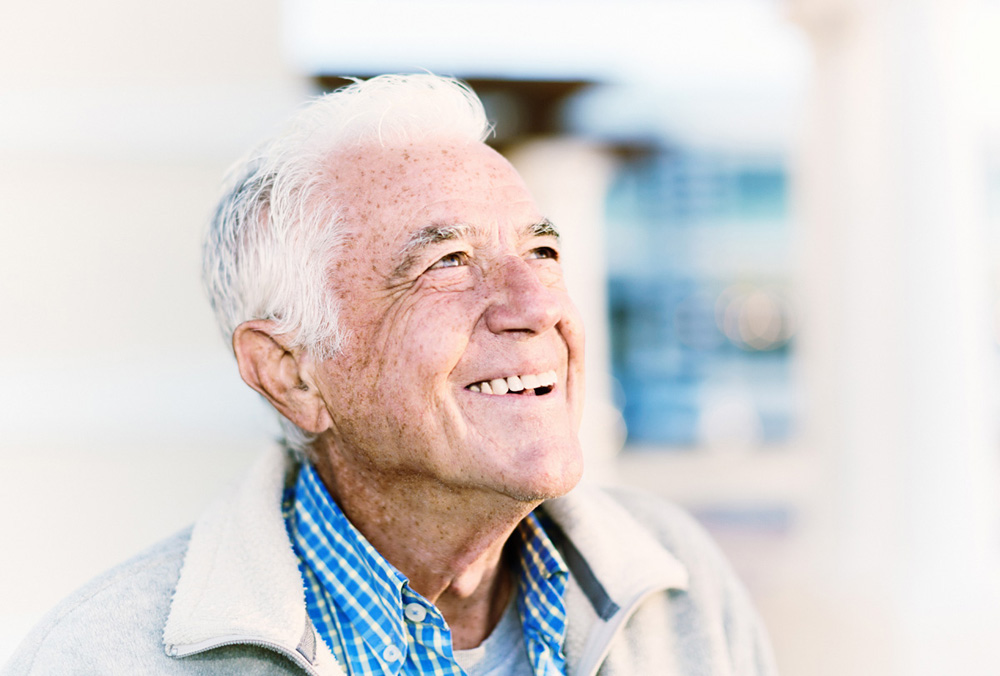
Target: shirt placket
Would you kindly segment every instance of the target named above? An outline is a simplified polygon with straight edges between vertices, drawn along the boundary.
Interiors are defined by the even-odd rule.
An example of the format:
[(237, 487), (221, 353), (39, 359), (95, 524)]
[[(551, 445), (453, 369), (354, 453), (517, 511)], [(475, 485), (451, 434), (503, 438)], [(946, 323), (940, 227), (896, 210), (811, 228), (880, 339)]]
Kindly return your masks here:
[(432, 674), (436, 676), (460, 676), (464, 673), (455, 661), (452, 646), (451, 632), (439, 610), (435, 606), (408, 587), (403, 588), (404, 615), (410, 642), (410, 649), (407, 661), (407, 674)]

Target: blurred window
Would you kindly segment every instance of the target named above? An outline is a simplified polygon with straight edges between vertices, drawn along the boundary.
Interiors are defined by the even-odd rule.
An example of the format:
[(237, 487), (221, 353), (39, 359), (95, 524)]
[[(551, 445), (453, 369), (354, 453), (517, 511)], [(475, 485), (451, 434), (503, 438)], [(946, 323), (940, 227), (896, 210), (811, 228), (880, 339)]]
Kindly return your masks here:
[(618, 393), (628, 430), (628, 443), (686, 446), (723, 443), (756, 444), (786, 440), (792, 428), (792, 388), (789, 368), (794, 324), (788, 296), (788, 206), (786, 164), (781, 157), (681, 148), (659, 148), (625, 160), (608, 199), (607, 236), (609, 301), (613, 371), (620, 388)]

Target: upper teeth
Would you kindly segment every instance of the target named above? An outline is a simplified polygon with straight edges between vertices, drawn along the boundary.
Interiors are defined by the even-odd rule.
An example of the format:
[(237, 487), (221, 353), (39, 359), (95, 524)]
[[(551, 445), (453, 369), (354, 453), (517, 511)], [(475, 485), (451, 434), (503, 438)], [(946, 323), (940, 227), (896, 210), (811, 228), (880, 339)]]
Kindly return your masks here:
[(487, 381), (483, 381), (470, 385), (468, 389), (486, 394), (503, 395), (509, 392), (520, 392), (526, 389), (535, 389), (541, 387), (549, 387), (555, 385), (557, 378), (555, 370), (550, 370), (539, 374), (515, 375), (504, 378), (498, 378)]

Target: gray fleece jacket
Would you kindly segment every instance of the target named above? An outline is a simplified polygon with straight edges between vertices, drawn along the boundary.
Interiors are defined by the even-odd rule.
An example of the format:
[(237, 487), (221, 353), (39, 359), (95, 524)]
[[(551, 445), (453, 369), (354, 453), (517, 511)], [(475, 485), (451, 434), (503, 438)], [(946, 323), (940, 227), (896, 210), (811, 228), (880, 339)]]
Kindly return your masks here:
[[(296, 477), (297, 466), (288, 454), (276, 450), (261, 458), (241, 485), (211, 506), (195, 525), (88, 584), (53, 610), (22, 644), (0, 676), (279, 675), (344, 676), (341, 669), (308, 620), (297, 559), (285, 531), (281, 508), (283, 491)], [(683, 512), (652, 497), (582, 488), (543, 507), (558, 528), (551, 534), (572, 571), (566, 597), (569, 621), (565, 649), (570, 676), (643, 676), (653, 674), (696, 676), (761, 676), (775, 674), (766, 634), (742, 587), (705, 534)]]

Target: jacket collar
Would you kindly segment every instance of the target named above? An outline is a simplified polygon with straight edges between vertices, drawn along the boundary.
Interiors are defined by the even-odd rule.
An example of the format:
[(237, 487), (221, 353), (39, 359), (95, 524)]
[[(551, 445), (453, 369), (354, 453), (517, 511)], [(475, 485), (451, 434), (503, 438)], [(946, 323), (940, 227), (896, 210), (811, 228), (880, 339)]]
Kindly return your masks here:
[[(564, 546), (578, 551), (580, 556), (568, 555), (577, 562), (569, 565), (574, 576), (581, 583), (591, 577), (600, 583), (609, 599), (620, 607), (624, 607), (635, 595), (651, 587), (662, 589), (686, 589), (688, 581), (687, 568), (623, 507), (606, 492), (589, 486), (580, 486), (564, 497), (549, 501), (544, 506), (545, 513), (566, 533), (569, 544)], [(599, 607), (594, 609), (600, 615), (604, 614)], [(582, 565), (589, 567), (590, 571), (581, 570)]]
[(567, 535), (560, 544), (572, 574), (566, 593), (568, 623), (564, 647), (568, 674), (586, 676), (597, 673), (614, 639), (643, 600), (656, 593), (667, 590), (687, 590), (688, 574), (686, 567), (620, 504), (604, 491), (586, 487), (579, 487), (565, 497), (547, 502), (543, 508), (551, 519)]
[[(213, 504), (195, 524), (162, 639), (169, 655), (184, 656), (229, 643), (257, 643), (284, 653), (313, 673), (340, 674), (332, 654), (316, 637), (307, 613), (298, 560), (287, 535), (282, 509), (284, 490), (295, 479), (297, 466), (288, 452), (276, 448), (262, 456), (242, 483)], [(564, 550), (580, 554), (567, 556), (573, 577), (566, 594), (569, 623), (566, 653), (572, 653), (596, 637), (595, 630), (607, 631), (609, 624), (624, 621), (644, 595), (656, 590), (687, 588), (687, 572), (683, 565), (609, 495), (596, 489), (579, 487), (566, 496), (546, 503), (543, 509), (565, 535)]]
[(241, 484), (215, 502), (195, 524), (163, 634), (163, 641), (168, 654), (179, 657), (231, 643), (257, 644), (285, 654), (313, 673), (340, 673), (329, 650), (316, 638), (307, 614), (297, 557), (288, 538), (283, 517), (282, 504), (286, 482), (295, 479), (294, 462), (285, 450), (274, 449), (262, 456)]

